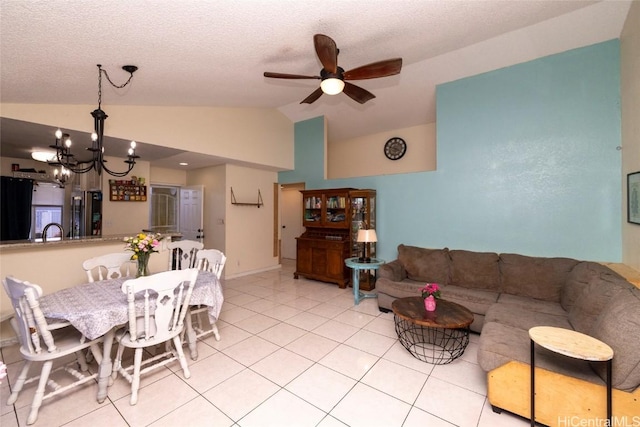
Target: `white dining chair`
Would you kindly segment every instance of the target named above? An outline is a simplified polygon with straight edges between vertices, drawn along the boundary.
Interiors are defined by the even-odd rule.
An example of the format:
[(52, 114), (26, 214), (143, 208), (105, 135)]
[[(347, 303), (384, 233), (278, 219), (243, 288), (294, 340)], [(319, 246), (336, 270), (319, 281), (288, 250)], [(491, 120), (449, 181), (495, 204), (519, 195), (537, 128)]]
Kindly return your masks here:
[[(181, 336), (184, 326), (184, 320), (189, 308), (189, 303), (198, 273), (197, 269), (168, 271), (125, 281), (122, 286), (122, 291), (127, 295), (128, 305), (128, 325), (124, 330), (116, 335), (118, 346), (111, 377), (115, 380), (120, 373), (131, 385), (130, 405), (137, 404), (141, 375), (162, 367), (178, 359), (185, 378), (190, 378), (190, 373), (182, 347)], [(157, 346), (165, 342), (165, 352), (143, 360), (144, 348)], [(122, 356), (125, 348), (135, 349), (133, 365), (122, 367)], [(173, 342), (173, 348), (168, 344)]]
[(187, 269), (196, 267), (196, 255), (199, 250), (203, 249), (204, 245), (200, 242), (191, 240), (181, 240), (167, 243), (167, 247), (170, 251), (169, 262), (169, 270), (176, 270)]
[[(40, 308), (39, 299), (43, 294), (40, 286), (8, 276), (2, 282), (12, 304), (16, 314), (10, 321), (20, 341), (20, 351), (24, 364), (11, 391), (7, 404), (11, 405), (15, 403), (25, 385), (37, 381), (38, 383), (27, 419), (28, 426), (35, 423), (38, 417), (39, 409), (43, 401), (65, 392), (75, 387), (88, 382), (94, 384), (98, 374), (98, 370), (93, 374), (87, 373), (88, 369), (83, 351), (89, 348), (98, 363), (102, 361), (102, 354), (98, 346), (102, 339), (89, 340), (67, 322), (54, 322), (46, 320)], [(76, 355), (76, 360), (60, 366), (52, 371), (53, 363), (72, 354)], [(65, 378), (63, 386), (49, 376), (60, 371), (69, 374), (70, 382)], [(28, 377), (29, 369), (34, 362), (42, 362), (42, 367), (39, 375)], [(76, 361), (79, 366), (74, 368)]]
[[(189, 346), (191, 359), (196, 361), (198, 356), (196, 343), (198, 338), (201, 338), (212, 333), (218, 342), (221, 338), (216, 324), (209, 321), (207, 313), (208, 307), (204, 306), (191, 306), (189, 315), (187, 315), (185, 332), (187, 336), (186, 340)], [(206, 271), (214, 273), (219, 281), (226, 262), (226, 256), (221, 251), (214, 249), (204, 249), (198, 251), (196, 255), (196, 268), (200, 271)]]
[(82, 267), (86, 272), (89, 282), (93, 282), (97, 280), (112, 279), (130, 276), (136, 267), (133, 260), (131, 260), (132, 252), (116, 252), (94, 257), (84, 261)]

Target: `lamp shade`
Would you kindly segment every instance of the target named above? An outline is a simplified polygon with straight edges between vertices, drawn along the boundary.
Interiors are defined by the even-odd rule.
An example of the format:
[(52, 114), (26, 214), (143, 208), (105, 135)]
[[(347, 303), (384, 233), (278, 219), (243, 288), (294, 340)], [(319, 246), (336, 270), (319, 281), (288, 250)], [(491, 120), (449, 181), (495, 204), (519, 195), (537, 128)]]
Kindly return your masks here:
[(321, 81), (320, 85), (322, 90), (325, 94), (331, 95), (335, 95), (341, 93), (345, 85), (344, 81), (340, 79), (336, 78), (328, 78)]
[(357, 238), (357, 242), (364, 243), (370, 243), (377, 242), (377, 238), (376, 231), (372, 229), (366, 230), (362, 229), (358, 231)]

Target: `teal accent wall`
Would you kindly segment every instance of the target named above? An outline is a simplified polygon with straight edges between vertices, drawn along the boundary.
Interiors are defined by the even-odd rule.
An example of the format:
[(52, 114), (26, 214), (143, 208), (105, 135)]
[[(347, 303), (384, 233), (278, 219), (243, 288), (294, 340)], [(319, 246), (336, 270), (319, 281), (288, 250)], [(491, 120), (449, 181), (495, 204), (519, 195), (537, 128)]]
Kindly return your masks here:
[(294, 124), (294, 161), (295, 169), (291, 171), (279, 172), (279, 184), (298, 183), (305, 181), (307, 188), (315, 188), (310, 185), (317, 185), (324, 180), (324, 117), (318, 117), (302, 121)]
[[(619, 41), (613, 40), (441, 85), (437, 89), (437, 132), (438, 166), (437, 171), (339, 180), (324, 180), (318, 175), (305, 179), (308, 188), (352, 187), (377, 189), (378, 193), (378, 255), (390, 261), (396, 257), (398, 243), (427, 247), (515, 253), (536, 256), (560, 256), (599, 261), (620, 262), (622, 255), (621, 220), (622, 198), (621, 153), (615, 148), (621, 144)], [(315, 135), (314, 149), (321, 140)]]

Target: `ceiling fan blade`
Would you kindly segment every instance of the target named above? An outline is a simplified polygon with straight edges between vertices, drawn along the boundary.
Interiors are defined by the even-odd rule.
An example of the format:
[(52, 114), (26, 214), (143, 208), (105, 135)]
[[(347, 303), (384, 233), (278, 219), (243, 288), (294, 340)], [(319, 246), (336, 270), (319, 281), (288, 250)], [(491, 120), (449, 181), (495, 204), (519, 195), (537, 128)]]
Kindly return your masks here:
[(322, 89), (318, 88), (302, 101), (301, 100), (300, 104), (305, 103), (310, 104), (316, 101), (323, 93)]
[(343, 91), (343, 92), (351, 98), (361, 104), (363, 104), (376, 97), (372, 93), (360, 87), (345, 81), (345, 85)]
[(319, 79), (322, 77), (318, 76), (309, 76), (293, 74), (278, 73), (270, 72), (264, 72), (264, 77), (276, 78), (287, 79)]
[(369, 64), (344, 72), (344, 76), (345, 80), (359, 80), (390, 76), (395, 75), (400, 73), (402, 65), (402, 58), (395, 58), (393, 59), (385, 60)]
[(316, 34), (314, 37), (314, 44), (317, 55), (325, 70), (331, 73), (337, 73), (337, 60), (338, 50), (334, 41), (328, 36), (321, 34)]

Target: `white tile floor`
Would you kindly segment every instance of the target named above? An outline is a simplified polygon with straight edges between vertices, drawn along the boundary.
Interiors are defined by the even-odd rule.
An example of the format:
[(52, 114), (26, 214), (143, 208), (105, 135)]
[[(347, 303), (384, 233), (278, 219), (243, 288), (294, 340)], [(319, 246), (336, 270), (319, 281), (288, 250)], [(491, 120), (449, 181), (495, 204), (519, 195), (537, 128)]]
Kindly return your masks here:
[[(224, 283), (225, 302), (218, 324), (222, 338), (218, 343), (212, 336), (199, 343), (199, 359), (190, 361), (191, 379), (184, 379), (177, 363), (143, 378), (137, 406), (129, 406), (129, 384), (120, 377), (109, 390), (109, 398), (101, 405), (95, 399), (97, 387), (94, 382), (43, 403), (36, 426), (278, 426), (365, 426), (370, 427), (455, 426), (468, 427), (527, 426), (528, 421), (507, 413), (495, 414), (487, 402), (485, 374), (476, 363), (477, 335), (473, 335), (464, 356), (448, 365), (433, 366), (413, 358), (397, 341), (391, 314), (379, 313), (376, 299), (366, 299), (355, 307), (351, 289), (339, 289), (336, 285), (302, 279), (293, 280), (294, 262), (284, 261), (282, 269), (229, 280)], [(10, 381), (14, 380), (21, 363), (16, 346), (1, 348), (2, 360), (8, 364), (9, 376), (2, 381), (0, 396), (2, 400), (0, 422), (3, 427), (25, 426), (34, 386), (27, 386), (14, 406), (6, 405)]]

